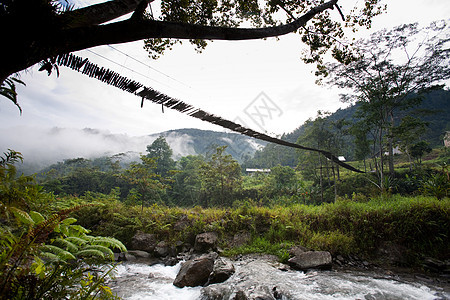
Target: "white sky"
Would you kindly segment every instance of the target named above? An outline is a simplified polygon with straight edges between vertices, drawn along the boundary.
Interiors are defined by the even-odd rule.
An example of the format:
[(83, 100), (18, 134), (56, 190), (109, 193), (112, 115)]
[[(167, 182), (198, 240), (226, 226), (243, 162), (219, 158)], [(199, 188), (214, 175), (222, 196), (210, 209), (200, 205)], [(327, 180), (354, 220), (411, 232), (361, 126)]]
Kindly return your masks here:
[[(273, 39), (253, 41), (213, 41), (202, 54), (197, 54), (189, 43), (185, 42), (155, 61), (148, 58), (141, 41), (113, 46), (148, 65), (151, 69), (116, 51), (107, 46), (97, 47), (91, 50), (146, 76), (131, 72), (121, 66), (115, 65), (86, 50), (76, 53), (101, 66), (108, 67), (126, 76), (197, 107), (231, 120), (240, 119), (247, 127), (277, 135), (293, 131), (309, 118), (315, 117), (317, 110), (334, 111), (343, 106), (338, 97), (339, 91), (315, 85), (314, 67), (303, 64), (300, 58), (302, 44), (298, 35), (290, 34), (277, 41)], [(146, 101), (142, 110), (139, 98), (64, 67), (60, 68), (60, 78), (53, 74), (49, 78), (45, 72), (38, 72), (35, 67), (20, 77), (28, 86), (19, 88), (19, 99), (23, 114), (9, 101), (0, 97), (0, 127), (3, 136), (0, 140), (0, 149), (10, 148), (8, 136), (16, 132), (12, 127), (24, 127), (32, 133), (35, 129), (56, 127), (69, 128), (94, 128), (132, 136), (143, 135), (181, 128), (195, 128), (222, 131), (222, 128), (167, 109), (162, 114), (161, 107)], [(450, 0), (410, 0), (406, 1), (389, 1), (387, 13), (374, 19), (372, 32), (387, 27), (419, 21), (421, 25), (450, 16)], [(255, 118), (250, 118), (245, 112), (250, 112), (261, 99), (253, 102), (262, 91), (277, 106), (271, 118), (266, 118), (263, 124)], [(340, 0), (344, 10), (350, 9), (355, 0)], [(368, 31), (363, 31), (360, 36), (368, 35)]]

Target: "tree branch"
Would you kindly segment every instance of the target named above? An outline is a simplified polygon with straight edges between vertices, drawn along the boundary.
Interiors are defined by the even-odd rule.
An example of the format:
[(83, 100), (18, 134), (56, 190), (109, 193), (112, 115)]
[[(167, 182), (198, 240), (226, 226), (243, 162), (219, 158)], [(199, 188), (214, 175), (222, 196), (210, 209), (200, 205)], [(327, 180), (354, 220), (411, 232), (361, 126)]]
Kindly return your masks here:
[(87, 48), (108, 44), (123, 43), (150, 38), (202, 39), (213, 40), (246, 40), (273, 37), (287, 34), (292, 32), (303, 26), (311, 19), (318, 14), (328, 9), (333, 9), (338, 0), (331, 0), (323, 4), (313, 8), (302, 16), (290, 23), (277, 26), (261, 28), (228, 28), (162, 21), (148, 20), (142, 20), (138, 22), (132, 20), (128, 20), (99, 26), (79, 28), (72, 31), (66, 31), (63, 44), (66, 46), (65, 52), (70, 52)]
[[(112, 20), (132, 12), (136, 10), (142, 0), (115, 0), (97, 4), (66, 12), (60, 16), (66, 24), (66, 28), (75, 28), (87, 26), (98, 25)], [(151, 0), (148, 3), (155, 1)]]

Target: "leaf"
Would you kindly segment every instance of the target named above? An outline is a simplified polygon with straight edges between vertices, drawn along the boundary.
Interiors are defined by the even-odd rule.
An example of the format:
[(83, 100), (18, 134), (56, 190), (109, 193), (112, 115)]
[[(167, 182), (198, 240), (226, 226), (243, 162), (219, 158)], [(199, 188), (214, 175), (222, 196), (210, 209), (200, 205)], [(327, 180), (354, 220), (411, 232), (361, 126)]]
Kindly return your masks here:
[(104, 237), (98, 236), (100, 237), (95, 237), (93, 243), (98, 245), (102, 245), (108, 247), (118, 249), (122, 251), (122, 252), (126, 252), (128, 250), (127, 249), (124, 244), (120, 241), (112, 237)]
[(35, 222), (30, 216), (28, 213), (17, 208), (13, 207), (10, 208), (17, 219), (21, 222), (28, 225), (34, 225), (35, 223)]
[(74, 243), (66, 239), (61, 238), (57, 238), (54, 242), (62, 246), (68, 251), (72, 253), (79, 251), (79, 250), (78, 246)]
[(30, 213), (29, 214), (32, 219), (35, 223), (35, 224), (39, 224), (43, 222), (44, 220), (45, 222), (45, 218), (38, 212), (34, 211), (30, 211)]
[(81, 237), (70, 236), (70, 237), (65, 238), (65, 240), (70, 242), (79, 246), (86, 244), (88, 241), (84, 239)]
[(55, 254), (58, 258), (59, 261), (63, 261), (65, 262), (68, 260), (72, 259), (76, 259), (74, 255), (71, 253), (59, 247), (52, 245), (45, 245), (41, 248), (46, 252)]
[(71, 218), (67, 218), (62, 221), (62, 223), (66, 225), (70, 225), (76, 222), (77, 220), (77, 219), (70, 217)]
[(79, 225), (71, 225), (68, 227), (69, 231), (68, 236), (81, 236), (86, 234), (89, 233), (89, 230)]
[(53, 262), (59, 262), (60, 260), (60, 258), (55, 254), (48, 252), (43, 252), (39, 255), (43, 258), (48, 261)]
[(105, 257), (102, 251), (101, 251), (94, 249), (85, 249), (87, 250), (82, 250), (76, 253), (76, 256), (79, 257), (94, 257), (104, 259)]
[(97, 250), (102, 252), (104, 256), (105, 256), (111, 259), (114, 257), (114, 254), (112, 250), (107, 247), (100, 245), (90, 245), (83, 249), (84, 250)]

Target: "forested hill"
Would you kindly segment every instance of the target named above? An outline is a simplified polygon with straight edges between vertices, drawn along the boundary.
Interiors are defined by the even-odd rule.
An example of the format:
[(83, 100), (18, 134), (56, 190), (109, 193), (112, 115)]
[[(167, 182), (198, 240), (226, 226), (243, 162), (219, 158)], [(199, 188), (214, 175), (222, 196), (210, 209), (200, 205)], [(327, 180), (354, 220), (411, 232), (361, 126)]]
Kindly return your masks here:
[(239, 162), (241, 162), (253, 156), (256, 151), (263, 149), (267, 142), (248, 137), (240, 134), (229, 132), (220, 132), (208, 130), (192, 129), (179, 129), (175, 130), (170, 130), (159, 134), (155, 134), (155, 136), (163, 136), (167, 139), (170, 146), (174, 148), (176, 142), (184, 142), (186, 147), (188, 147), (192, 154), (196, 154), (207, 155), (215, 151), (218, 146), (227, 146), (226, 152)]
[[(450, 90), (441, 89), (432, 91), (425, 95), (421, 104), (417, 107), (411, 109), (404, 114), (412, 114), (419, 117), (424, 121), (428, 122), (428, 129), (423, 139), (427, 141), (431, 147), (437, 147), (443, 145), (443, 137), (446, 131), (450, 131)], [(246, 162), (246, 167), (259, 167), (261, 168), (272, 167), (278, 164), (291, 166), (294, 167), (298, 164), (296, 150), (278, 145), (270, 144), (262, 150), (256, 152), (254, 158)], [(355, 123), (355, 116), (358, 106), (354, 105), (344, 109), (340, 109), (325, 118), (335, 122), (340, 120), (344, 120), (350, 124)], [(308, 121), (293, 131), (282, 136), (282, 139), (295, 143), (304, 133), (308, 125)], [(348, 158), (352, 159), (352, 137), (348, 135), (347, 139), (348, 143), (347, 148)]]
[[(228, 145), (226, 152), (234, 157), (239, 163), (253, 156), (256, 150), (263, 148), (267, 143), (240, 134), (196, 129), (181, 129), (134, 137), (123, 134), (115, 134), (100, 130), (88, 128), (82, 129), (56, 128), (41, 129), (37, 128), (13, 128), (8, 131), (15, 133), (7, 136), (0, 137), (0, 146), (4, 146), (4, 152), (9, 148), (21, 152), (24, 156), (24, 164), (19, 167), (20, 172), (30, 175), (59, 162), (81, 158), (102, 161), (102, 159), (114, 156), (119, 157), (124, 164), (134, 161), (139, 161), (139, 153), (145, 154), (147, 146), (160, 136), (164, 137), (173, 151), (174, 160), (189, 155), (206, 155), (213, 152), (219, 146)], [(17, 140), (14, 136), (23, 138)]]

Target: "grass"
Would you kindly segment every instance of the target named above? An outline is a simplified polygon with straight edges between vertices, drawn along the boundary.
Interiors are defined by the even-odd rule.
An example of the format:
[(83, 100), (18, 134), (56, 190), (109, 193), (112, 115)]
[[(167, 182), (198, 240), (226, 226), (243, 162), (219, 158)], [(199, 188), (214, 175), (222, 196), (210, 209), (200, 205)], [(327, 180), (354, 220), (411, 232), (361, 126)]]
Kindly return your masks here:
[[(98, 207), (89, 207), (76, 216), (82, 226), (93, 230), (93, 234), (114, 237), (129, 245), (131, 237), (138, 230), (156, 234), (159, 239), (174, 243), (180, 241), (193, 243), (193, 237), (200, 232), (214, 231), (218, 233), (221, 247), (227, 255), (254, 253), (276, 254), (282, 259), (286, 259), (286, 252), (292, 245), (300, 245), (316, 250), (327, 250), (334, 254), (358, 254), (369, 257), (374, 255), (381, 241), (389, 241), (409, 249), (410, 261), (414, 261), (424, 256), (443, 258), (448, 251), (450, 220), (450, 199), (437, 200), (436, 198), (423, 196), (409, 197), (395, 195), (385, 198), (377, 197), (358, 202), (351, 198), (340, 198), (337, 202), (315, 206), (299, 204), (289, 206), (261, 207), (254, 205), (246, 205), (236, 208), (207, 208), (195, 207), (190, 209), (155, 205), (147, 208), (126, 206), (115, 200)], [(240, 232), (249, 232), (252, 237), (248, 243), (239, 247), (231, 247), (233, 236)], [(187, 221), (186, 226), (180, 229), (175, 225), (183, 218)]]

